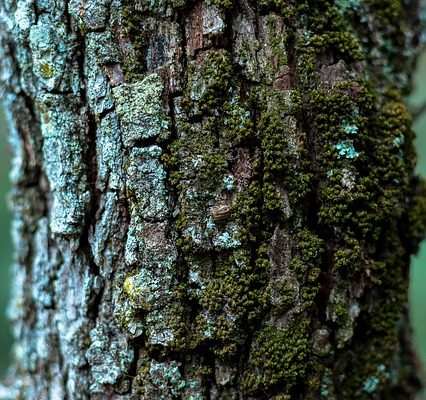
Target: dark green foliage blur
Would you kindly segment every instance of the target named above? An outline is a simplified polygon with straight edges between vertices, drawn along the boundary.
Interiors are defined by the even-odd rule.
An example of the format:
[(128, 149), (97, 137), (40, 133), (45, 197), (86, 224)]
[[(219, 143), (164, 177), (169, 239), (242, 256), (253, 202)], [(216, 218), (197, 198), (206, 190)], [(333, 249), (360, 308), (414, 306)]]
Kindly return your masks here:
[[(9, 190), (8, 176), (10, 153), (7, 144), (5, 123), (2, 111), (0, 108), (0, 227), (0, 376), (4, 373), (10, 360), (9, 353), (11, 342), (10, 330), (6, 321), (5, 312), (9, 294), (8, 288), (9, 284), (9, 267), (11, 263), (12, 247), (10, 237), (10, 219), (11, 215), (6, 203), (6, 195)], [(411, 314), (414, 330), (414, 338), (416, 347), (426, 367), (426, 241), (424, 241), (417, 256), (413, 259), (410, 290)], [(416, 143), (418, 152), (418, 160), (417, 171), (426, 177), (426, 112), (416, 120), (414, 127), (417, 133)], [(415, 90), (410, 100), (414, 107), (426, 102), (426, 56), (426, 51), (420, 59), (415, 84)], [(424, 374), (426, 378), (426, 368), (424, 368)]]

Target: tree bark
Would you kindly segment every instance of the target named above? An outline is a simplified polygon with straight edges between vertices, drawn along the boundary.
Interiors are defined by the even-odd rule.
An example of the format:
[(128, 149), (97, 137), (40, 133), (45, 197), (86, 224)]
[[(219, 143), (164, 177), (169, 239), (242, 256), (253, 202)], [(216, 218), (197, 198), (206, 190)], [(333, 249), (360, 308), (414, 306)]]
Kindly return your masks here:
[(12, 166), (15, 256), (10, 316), (14, 323), (15, 361), (2, 392), (4, 398), (44, 399), (414, 399), (420, 387), (415, 357), (411, 349), (407, 305), (409, 261), (423, 235), (426, 220), (425, 184), (413, 174), (415, 159), (411, 119), (401, 97), (407, 93), (416, 50), (419, 4), (414, 0), (207, 0), (203, 1), (179, 0), (1, 0), (2, 79), (14, 156)]

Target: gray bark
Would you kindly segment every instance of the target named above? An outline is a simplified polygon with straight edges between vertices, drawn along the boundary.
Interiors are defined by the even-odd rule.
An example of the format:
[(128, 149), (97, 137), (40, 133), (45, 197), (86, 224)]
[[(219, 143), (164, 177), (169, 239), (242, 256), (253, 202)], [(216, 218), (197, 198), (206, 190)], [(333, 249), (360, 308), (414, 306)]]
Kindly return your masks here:
[(423, 235), (426, 214), (425, 185), (412, 173), (415, 159), (410, 117), (401, 98), (407, 93), (417, 42), (418, 2), (382, 0), (323, 1), (177, 0), (134, 1), (108, 0), (0, 0), (3, 93), (11, 129), (15, 256), (10, 314), (15, 332), (14, 362), (0, 398), (39, 399), (413, 399), (420, 386), (410, 342), (407, 303), (409, 259)]

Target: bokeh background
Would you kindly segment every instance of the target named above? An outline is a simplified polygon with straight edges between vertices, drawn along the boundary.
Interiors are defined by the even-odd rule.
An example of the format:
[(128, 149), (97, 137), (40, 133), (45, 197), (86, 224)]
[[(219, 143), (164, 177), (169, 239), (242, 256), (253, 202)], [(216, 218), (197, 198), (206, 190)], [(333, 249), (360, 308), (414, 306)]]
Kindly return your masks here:
[[(426, 239), (421, 245), (418, 254), (412, 259), (410, 289), (410, 302), (411, 316), (414, 333), (414, 340), (416, 348), (423, 362), (423, 375), (426, 386), (426, 267)], [(414, 90), (407, 102), (414, 107), (418, 107), (426, 103), (426, 51), (424, 51), (418, 61), (417, 70), (414, 79)], [(426, 111), (415, 120), (414, 129), (417, 135), (416, 144), (418, 156), (417, 163), (417, 172), (426, 178)], [(426, 389), (423, 395), (423, 399), (426, 400)]]
[[(8, 174), (10, 158), (10, 153), (7, 143), (7, 131), (3, 111), (0, 103), (0, 378), (5, 372), (10, 360), (11, 335), (5, 314), (9, 293), (9, 269), (12, 257), (12, 247), (10, 235), (10, 224), (11, 214), (7, 202), (7, 194), (9, 190)], [(414, 339), (417, 350), (423, 361), (423, 365), (426, 366), (426, 240), (422, 245), (417, 256), (413, 257), (411, 273), (410, 294), (411, 317), (414, 330)], [(408, 101), (414, 108), (426, 102), (426, 50), (419, 59), (417, 70), (414, 81), (414, 91)], [(417, 172), (426, 177), (426, 112), (415, 121), (414, 128), (417, 134), (417, 141), (418, 157)], [(423, 375), (426, 384), (426, 370), (424, 366)], [(426, 394), (422, 397), (426, 400)]]

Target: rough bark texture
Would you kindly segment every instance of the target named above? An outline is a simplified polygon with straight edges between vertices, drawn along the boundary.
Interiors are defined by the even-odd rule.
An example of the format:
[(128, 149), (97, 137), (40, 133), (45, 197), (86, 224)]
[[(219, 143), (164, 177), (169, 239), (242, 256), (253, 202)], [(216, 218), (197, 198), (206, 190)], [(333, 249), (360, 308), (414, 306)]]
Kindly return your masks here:
[(416, 47), (418, 4), (413, 0), (219, 0), (201, 1), (179, 0), (0, 0), (0, 10), (4, 96), (11, 127), (15, 257), (10, 315), (14, 323), (16, 360), (2, 397), (25, 399), (413, 399), (420, 386), (411, 349), (407, 309), (408, 259), (422, 237), (425, 223), (425, 186), (412, 174), (415, 157), (410, 117), (401, 99), (407, 90)]

